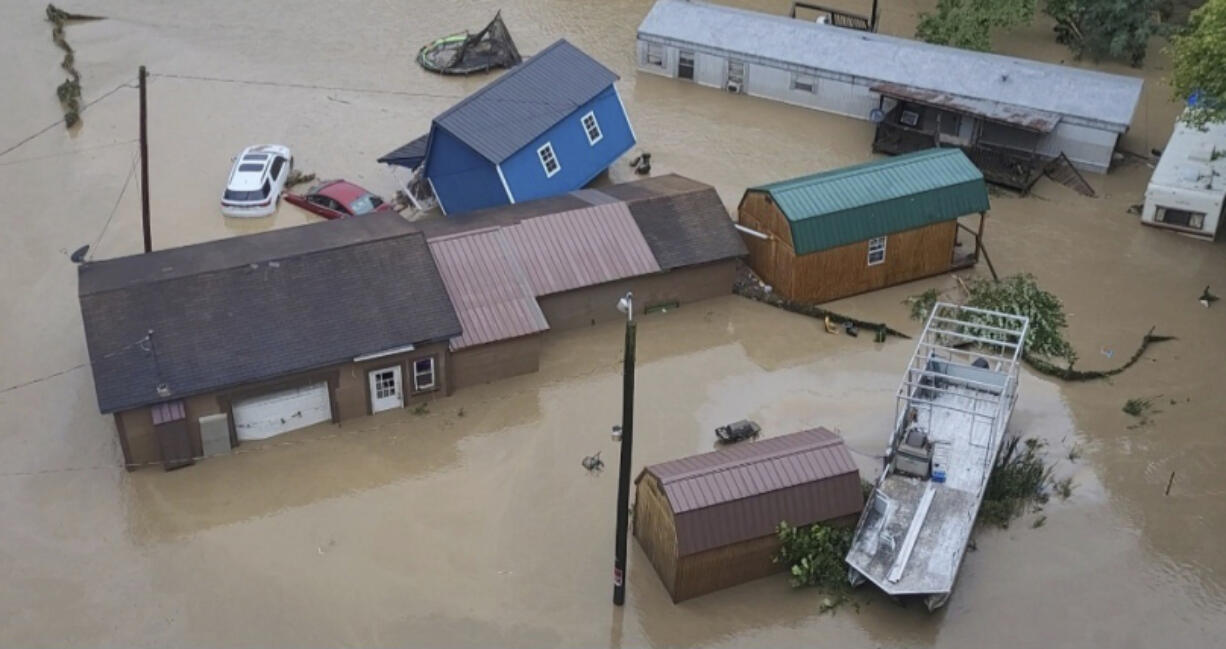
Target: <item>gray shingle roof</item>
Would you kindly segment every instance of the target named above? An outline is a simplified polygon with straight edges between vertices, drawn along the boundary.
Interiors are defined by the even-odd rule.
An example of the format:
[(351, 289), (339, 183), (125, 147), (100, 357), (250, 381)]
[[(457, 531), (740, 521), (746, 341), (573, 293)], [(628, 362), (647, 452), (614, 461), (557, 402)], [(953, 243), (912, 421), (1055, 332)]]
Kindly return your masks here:
[(678, 46), (691, 45), (714, 52), (742, 54), (749, 61), (759, 60), (785, 69), (823, 71), (842, 80), (854, 79), (862, 83), (887, 82), (974, 99), (1005, 103), (1049, 112), (1122, 131), (1129, 126), (1143, 86), (1139, 78), (925, 43), (914, 40), (860, 31), (694, 0), (658, 0), (638, 27), (638, 38)]
[[(109, 413), (166, 400), (155, 389), (163, 382), (175, 397), (204, 393), (345, 362), (359, 355), (449, 338), (460, 333), (460, 325), (423, 235), (393, 212), (307, 225), (88, 264), (79, 268), (79, 297), (100, 410)], [(154, 346), (137, 344), (151, 328)]]
[(615, 82), (619, 76), (562, 38), (455, 105), (434, 119), (435, 124), (445, 129), (491, 162), (500, 163)]
[(678, 191), (648, 196), (627, 202), (632, 215), (662, 269), (670, 269), (701, 264), (714, 261), (745, 256), (748, 252), (744, 242), (736, 229), (715, 189), (701, 184), (699, 189), (688, 191)]

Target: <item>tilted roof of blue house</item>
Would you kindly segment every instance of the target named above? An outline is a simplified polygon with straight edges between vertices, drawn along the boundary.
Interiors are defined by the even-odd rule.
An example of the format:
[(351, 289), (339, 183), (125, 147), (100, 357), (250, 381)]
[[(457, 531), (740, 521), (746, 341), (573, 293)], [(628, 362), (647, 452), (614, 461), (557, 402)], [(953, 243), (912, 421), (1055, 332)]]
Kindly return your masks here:
[(466, 98), (435, 118), (435, 124), (445, 129), (483, 157), (496, 164), (502, 162), (607, 88), (620, 78), (616, 74), (562, 38)]

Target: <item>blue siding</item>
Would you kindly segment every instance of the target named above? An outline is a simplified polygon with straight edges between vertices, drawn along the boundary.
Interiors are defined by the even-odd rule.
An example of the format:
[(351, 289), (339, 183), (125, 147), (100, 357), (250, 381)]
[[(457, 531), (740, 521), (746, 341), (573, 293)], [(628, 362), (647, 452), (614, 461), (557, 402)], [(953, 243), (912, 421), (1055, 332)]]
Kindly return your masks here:
[(426, 173), (446, 214), (455, 214), (509, 203), (495, 166), (442, 128), (434, 124), (431, 131), (426, 161)]
[[(536, 139), (512, 155), (502, 163), (502, 170), (516, 202), (520, 202), (565, 193), (582, 187), (607, 168), (636, 143), (630, 125), (612, 85), (592, 99), (584, 104)], [(547, 177), (537, 154), (538, 147), (550, 141), (562, 168), (552, 177)], [(581, 119), (588, 111), (594, 111), (604, 137), (594, 145), (589, 144)]]

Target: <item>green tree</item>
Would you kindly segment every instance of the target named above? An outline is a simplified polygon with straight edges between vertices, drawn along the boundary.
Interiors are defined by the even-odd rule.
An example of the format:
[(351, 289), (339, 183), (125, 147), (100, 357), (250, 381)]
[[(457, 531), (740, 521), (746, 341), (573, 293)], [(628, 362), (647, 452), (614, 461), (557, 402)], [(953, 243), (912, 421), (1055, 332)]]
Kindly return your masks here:
[(1107, 58), (1125, 60), (1134, 66), (1140, 66), (1144, 60), (1149, 39), (1155, 32), (1154, 16), (1157, 8), (1157, 0), (1047, 0), (1044, 11), (1056, 21), (1055, 29), (1057, 41), (1068, 46), (1079, 58), (1087, 55), (1096, 60)]
[(916, 37), (930, 43), (988, 52), (991, 45), (991, 30), (995, 28), (1006, 28), (1027, 23), (1032, 19), (1035, 6), (1034, 0), (938, 0), (934, 13), (921, 13), (916, 32)]
[(1185, 113), (1183, 119), (1191, 124), (1199, 126), (1209, 122), (1226, 121), (1226, 0), (1209, 0), (1204, 5), (1192, 13), (1186, 29), (1172, 38), (1170, 49), (1173, 61), (1171, 82), (1176, 99), (1182, 101), (1195, 93), (1200, 100)]

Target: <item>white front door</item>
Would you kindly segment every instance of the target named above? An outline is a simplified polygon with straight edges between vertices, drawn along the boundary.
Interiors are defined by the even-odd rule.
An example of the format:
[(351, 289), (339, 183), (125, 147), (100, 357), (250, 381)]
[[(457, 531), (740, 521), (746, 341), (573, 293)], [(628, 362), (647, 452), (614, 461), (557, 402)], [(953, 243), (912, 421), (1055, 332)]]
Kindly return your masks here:
[(401, 370), (401, 366), (397, 365), (369, 372), (371, 407), (372, 414), (382, 411), (403, 406), (403, 396)]

